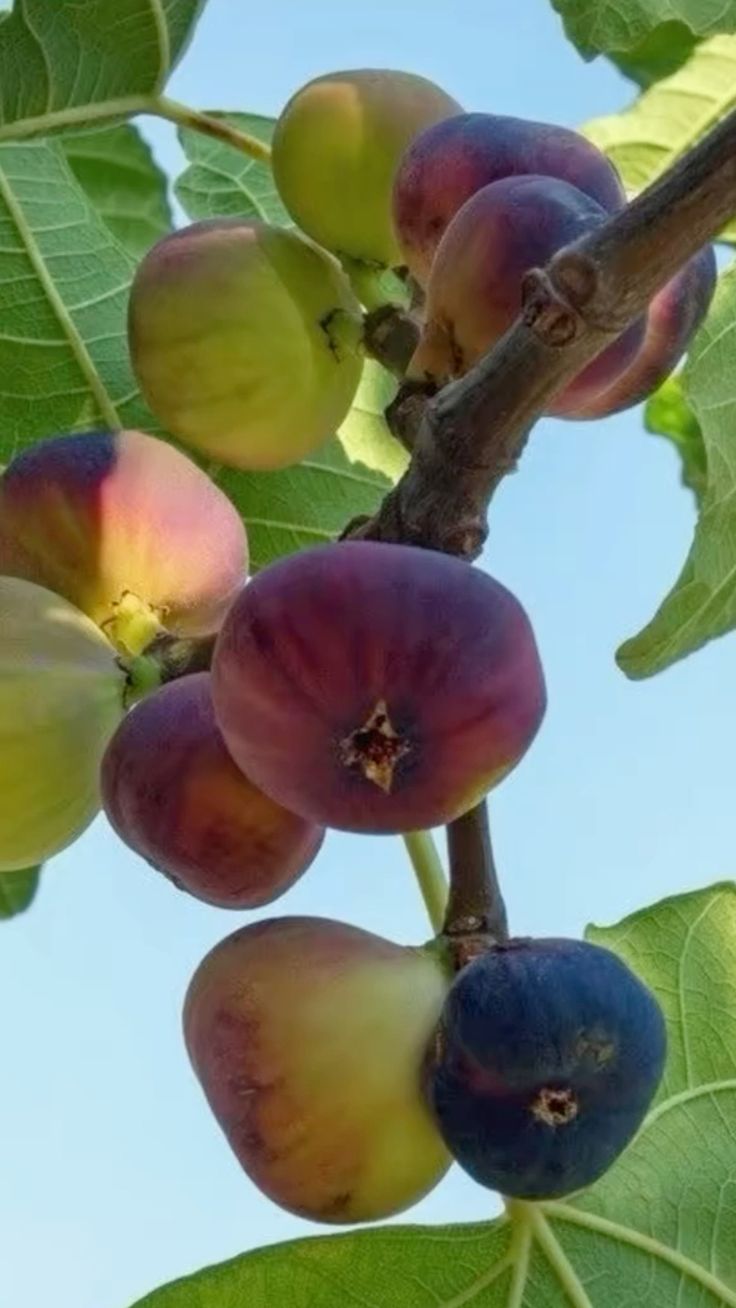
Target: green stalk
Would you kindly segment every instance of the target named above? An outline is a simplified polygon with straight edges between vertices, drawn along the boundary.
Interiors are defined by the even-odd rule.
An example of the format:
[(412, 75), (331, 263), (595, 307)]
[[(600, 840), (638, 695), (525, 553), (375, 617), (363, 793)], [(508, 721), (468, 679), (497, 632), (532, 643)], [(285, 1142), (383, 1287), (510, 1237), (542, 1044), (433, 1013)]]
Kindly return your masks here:
[(447, 884), (443, 868), (432, 837), (428, 831), (406, 832), (403, 837), (429, 917), (433, 929), (437, 934), (442, 930), (447, 902)]

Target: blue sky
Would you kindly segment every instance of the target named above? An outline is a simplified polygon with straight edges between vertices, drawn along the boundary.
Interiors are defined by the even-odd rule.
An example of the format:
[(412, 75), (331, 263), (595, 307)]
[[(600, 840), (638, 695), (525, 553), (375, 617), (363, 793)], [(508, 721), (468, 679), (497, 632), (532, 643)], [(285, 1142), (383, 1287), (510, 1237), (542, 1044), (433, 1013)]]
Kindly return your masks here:
[[(38, 902), (27, 916), (0, 928), (0, 991), (5, 997), (0, 1112), (0, 1305), (16, 1308), (124, 1308), (160, 1282), (263, 1243), (308, 1234), (315, 1229), (268, 1204), (242, 1174), (211, 1118), (187, 1064), (180, 1035), (180, 1006), (189, 977), (206, 950), (244, 918), (209, 909), (181, 895), (124, 849), (100, 820), (76, 846), (49, 866)], [(642, 625), (678, 572), (690, 539), (694, 509), (679, 483), (675, 457), (664, 442), (643, 433), (638, 411), (598, 424), (541, 423), (520, 468), (498, 494), (484, 565), (518, 593), (533, 618), (547, 673), (551, 707), (537, 744), (491, 803), (497, 853), (513, 927), (519, 933), (578, 934), (589, 920), (605, 923), (663, 895), (731, 875), (734, 865), (732, 734), (736, 713), (733, 639), (724, 640), (649, 683), (629, 684), (613, 663), (615, 645)], [(171, 94), (198, 106), (274, 112), (297, 86), (317, 72), (352, 66), (396, 66), (430, 75), (469, 107), (574, 124), (624, 105), (632, 90), (607, 64), (584, 65), (565, 41), (547, 0), (458, 0), (444, 6), (400, 0), (357, 6), (325, 0), (275, 0), (254, 8), (235, 0), (211, 0), (193, 46), (171, 85)], [(410, 943), (427, 935), (422, 909), (400, 841), (332, 835), (314, 869), (276, 910), (334, 916)], [(409, 1218), (429, 1222), (482, 1218), (492, 1212), (494, 1199), (455, 1171)], [(162, 159), (175, 171), (181, 162), (170, 129), (156, 125), (150, 132)]]

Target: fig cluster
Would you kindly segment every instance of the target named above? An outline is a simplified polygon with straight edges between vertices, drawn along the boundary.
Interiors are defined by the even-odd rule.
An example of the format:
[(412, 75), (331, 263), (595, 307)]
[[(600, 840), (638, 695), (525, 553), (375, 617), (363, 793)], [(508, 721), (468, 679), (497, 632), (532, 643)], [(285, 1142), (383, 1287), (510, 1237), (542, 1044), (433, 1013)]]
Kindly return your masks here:
[[(363, 366), (363, 310), (356, 271), (398, 270), (413, 288), (421, 332), (408, 375), (441, 385), (464, 373), (504, 334), (519, 312), (524, 277), (626, 203), (616, 171), (595, 147), (568, 129), (464, 110), (446, 92), (414, 74), (360, 69), (317, 78), (295, 94), (279, 119), (272, 148), (276, 184), (297, 228), (228, 217), (194, 224), (159, 241), (140, 262), (129, 297), (129, 345), (140, 388), (168, 441), (136, 430), (94, 430), (53, 436), (21, 451), (0, 474), (0, 873), (38, 863), (70, 845), (100, 809), (128, 846), (173, 885), (213, 907), (250, 911), (278, 899), (310, 868), (329, 829), (376, 835), (417, 832), (460, 819), (518, 765), (543, 722), (547, 690), (534, 632), (523, 606), (503, 584), (466, 562), (408, 545), (346, 540), (281, 558), (248, 579), (248, 542), (240, 514), (212, 477), (214, 463), (261, 475), (302, 461), (335, 433), (351, 407)], [(654, 997), (617, 956), (567, 939), (485, 943), (465, 965), (445, 936), (413, 949), (324, 918), (282, 917), (241, 927), (211, 950), (192, 978), (183, 1012), (186, 1047), (209, 1104), (246, 1173), (274, 1201), (312, 1220), (359, 1223), (402, 1211), (435, 1185), (455, 1158), (479, 1183), (524, 1200), (554, 1197), (588, 1185), (606, 1170), (634, 1136), (658, 1087), (665, 1056), (664, 1020)], [(639, 401), (676, 365), (708, 307), (715, 279), (710, 248), (698, 253), (627, 329), (554, 398), (553, 412), (571, 418), (604, 416)]]

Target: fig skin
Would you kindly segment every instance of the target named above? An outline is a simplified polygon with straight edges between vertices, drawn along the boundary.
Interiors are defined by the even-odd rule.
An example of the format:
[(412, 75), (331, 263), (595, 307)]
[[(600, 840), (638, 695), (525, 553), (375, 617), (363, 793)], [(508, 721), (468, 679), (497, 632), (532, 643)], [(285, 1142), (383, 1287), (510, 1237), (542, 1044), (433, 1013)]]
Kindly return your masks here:
[(295, 232), (244, 219), (220, 219), (196, 223), (163, 238), (146, 254), (135, 275), (129, 303), (129, 341), (133, 367), (145, 398), (162, 425), (187, 447), (234, 468), (258, 471), (277, 469), (297, 463), (335, 434), (351, 407), (362, 371), (362, 314), (346, 275), (332, 256)]
[(444, 1140), (461, 1166), (479, 1183), (509, 1196), (530, 1200), (557, 1198), (591, 1184), (610, 1167), (640, 1127), (662, 1077), (666, 1051), (664, 1018), (655, 997), (618, 956), (600, 946), (566, 939), (528, 940), (513, 940), (478, 957), (458, 974), (447, 996), (426, 1075), (427, 1094)]
[(323, 830), (278, 806), (243, 776), (229, 756), (215, 723), (208, 673), (188, 675), (164, 686), (136, 706), (121, 723), (108, 746), (102, 763), (101, 782), (104, 807), (113, 829), (134, 850), (179, 886), (203, 901), (224, 908), (250, 909), (269, 903), (285, 892), (311, 864), (323, 843)]
[(291, 810), (327, 827), (379, 833), (418, 830), (444, 823), (466, 811), (519, 761), (540, 726), (546, 703), (543, 675), (531, 626), (518, 600), (488, 575), (446, 555), (407, 546), (350, 541), (305, 551), (281, 560), (259, 573), (230, 611), (217, 640), (211, 675), (217, 722), (235, 762), (261, 789)]
[(464, 113), (427, 127), (408, 147), (400, 162), (393, 188), (393, 220), (404, 261), (420, 284), (426, 287), (436, 249), (450, 222), (469, 198), (488, 184), (509, 177), (523, 175), (543, 175), (567, 182), (595, 200), (606, 212), (615, 212), (625, 204), (625, 194), (617, 172), (605, 155), (586, 138), (564, 127), (506, 116), (481, 113)]
[(550, 413), (567, 418), (592, 419), (605, 417), (640, 403), (659, 387), (675, 368), (707, 314), (715, 289), (717, 277), (717, 264), (712, 246), (705, 246), (661, 289), (648, 306), (644, 339), (632, 361), (607, 387), (583, 400), (577, 401), (558, 396), (550, 406)]
[(36, 865), (70, 845), (95, 817), (100, 805), (98, 775), (101, 756), (123, 713), (124, 679), (111, 646), (90, 619), (54, 593), (22, 580), (2, 575), (0, 579), (0, 877), (3, 872)]
[(280, 115), (273, 138), (273, 168), (279, 194), (297, 225), (327, 248), (343, 256), (381, 266), (396, 266), (404, 262), (392, 224), (391, 196), (394, 176), (403, 152), (416, 135), (431, 124), (461, 112), (461, 106), (431, 81), (411, 73), (380, 69), (356, 69), (316, 77), (293, 95)]
[(232, 503), (192, 461), (167, 443), (134, 430), (113, 432), (99, 431), (53, 437), (39, 442), (14, 457), (0, 478), (0, 571), (35, 582), (59, 593), (94, 620), (125, 653), (137, 654), (161, 625), (174, 634), (197, 636), (214, 633), (243, 583), (248, 563), (247, 539), (242, 522)]
[[(440, 383), (464, 374), (501, 338), (521, 312), (523, 278), (530, 269), (544, 266), (555, 253), (605, 221), (608, 213), (593, 199), (566, 182), (542, 175), (504, 178), (481, 189), (456, 214), (437, 250), (427, 291), (426, 316), (420, 341), (408, 368), (408, 376), (420, 380), (428, 378)], [(559, 394), (557, 406), (580, 405), (618, 377), (633, 360), (644, 336), (644, 318), (640, 318), (598, 355)]]
[(213, 1112), (243, 1168), (254, 1183), (277, 1204), (312, 1221), (335, 1223), (371, 1222), (401, 1211), (421, 1199), (441, 1178), (450, 1162), (421, 1093), (421, 1065), (449, 983), (441, 957), (437, 951), (402, 947), (358, 928), (319, 918), (287, 917), (246, 926), (218, 944), (200, 965), (189, 986), (184, 1009), (184, 1031), (191, 1062)]

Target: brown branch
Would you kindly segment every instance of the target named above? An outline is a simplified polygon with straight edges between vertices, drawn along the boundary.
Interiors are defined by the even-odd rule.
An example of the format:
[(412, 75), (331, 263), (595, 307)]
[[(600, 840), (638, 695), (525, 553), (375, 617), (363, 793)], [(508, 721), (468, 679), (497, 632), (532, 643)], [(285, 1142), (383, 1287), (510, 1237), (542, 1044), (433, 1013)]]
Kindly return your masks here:
[(485, 800), (448, 826), (447, 835), (450, 872), (450, 888), (443, 932), (449, 939), (459, 941), (463, 951), (455, 958), (460, 967), (469, 960), (466, 945), (474, 953), (474, 937), (484, 949), (491, 943), (508, 940), (508, 926), (505, 907), (496, 872), (490, 834), (487, 805)]
[[(402, 441), (414, 450), (410, 466), (373, 519), (356, 527), (354, 534), (363, 538), (410, 543), (475, 559), (487, 536), (487, 508), (502, 477), (515, 469), (533, 423), (544, 413), (550, 399), (628, 325), (687, 260), (720, 232), (736, 211), (736, 114), (734, 110), (665, 174), (623, 210), (576, 243), (558, 252), (545, 270), (535, 270), (525, 279), (522, 314), (502, 339), (466, 376), (442, 389), (436, 396), (417, 405), (415, 387), (401, 389), (393, 408), (393, 421), (403, 411)], [(407, 421), (405, 405), (414, 405)]]

